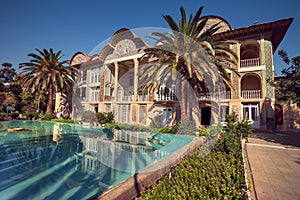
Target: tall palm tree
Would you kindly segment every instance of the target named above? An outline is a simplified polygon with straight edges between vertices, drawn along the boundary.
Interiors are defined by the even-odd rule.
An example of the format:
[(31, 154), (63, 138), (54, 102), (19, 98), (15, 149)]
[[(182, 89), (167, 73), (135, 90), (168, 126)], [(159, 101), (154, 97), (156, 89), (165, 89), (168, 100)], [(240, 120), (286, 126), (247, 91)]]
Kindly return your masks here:
[[(195, 92), (206, 92), (208, 82), (210, 79), (206, 75), (218, 74), (225, 83), (230, 87), (231, 87), (230, 77), (227, 70), (237, 73), (231, 66), (237, 64), (237, 55), (228, 47), (233, 41), (212, 37), (220, 28), (219, 23), (214, 24), (208, 28), (205, 26), (209, 18), (200, 18), (203, 8), (201, 6), (193, 17), (192, 13), (187, 21), (185, 9), (180, 6), (181, 18), (177, 24), (171, 16), (167, 15), (162, 15), (172, 31), (166, 33), (156, 32), (152, 32), (152, 38), (158, 41), (154, 47), (147, 47), (143, 49), (145, 56), (155, 56), (159, 62), (155, 61), (151, 66), (147, 68), (145, 73), (140, 77), (143, 81), (147, 80), (147, 84), (145, 86), (154, 88), (158, 86), (171, 72), (173, 81), (175, 77), (175, 72), (186, 80), (181, 84), (181, 108), (185, 107), (189, 107), (187, 98), (190, 96), (187, 84), (188, 82)], [(189, 110), (181, 110), (181, 120), (185, 120), (189, 121)], [(217, 73), (214, 72), (215, 69)]]
[(32, 53), (27, 54), (31, 58), (30, 62), (22, 63), (19, 66), (23, 71), (19, 74), (21, 85), (24, 91), (28, 91), (32, 93), (44, 91), (48, 94), (47, 107), (46, 112), (51, 113), (53, 112), (54, 99), (53, 98), (54, 93), (59, 92), (66, 94), (71, 94), (74, 80), (77, 73), (77, 69), (71, 66), (66, 66), (69, 62), (68, 60), (60, 61), (62, 57), (61, 50), (56, 53), (50, 47), (50, 50), (44, 49), (43, 50), (35, 49), (38, 51), (39, 55)]

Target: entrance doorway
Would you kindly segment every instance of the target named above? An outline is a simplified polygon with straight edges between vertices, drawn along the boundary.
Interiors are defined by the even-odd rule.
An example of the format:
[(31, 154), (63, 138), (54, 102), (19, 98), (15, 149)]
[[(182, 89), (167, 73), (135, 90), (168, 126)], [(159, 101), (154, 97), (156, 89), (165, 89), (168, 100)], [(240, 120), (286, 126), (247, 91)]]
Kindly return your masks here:
[(208, 126), (210, 125), (211, 119), (211, 107), (204, 107), (202, 108), (201, 109), (201, 125)]
[(162, 117), (162, 125), (165, 126), (170, 126), (172, 122), (172, 108), (170, 107), (166, 107), (168, 108), (163, 108)]
[(251, 125), (252, 123), (253, 128), (258, 129), (260, 128), (260, 121), (259, 104), (257, 103), (243, 103), (242, 106), (242, 111), (243, 109), (242, 116), (243, 120), (248, 120)]

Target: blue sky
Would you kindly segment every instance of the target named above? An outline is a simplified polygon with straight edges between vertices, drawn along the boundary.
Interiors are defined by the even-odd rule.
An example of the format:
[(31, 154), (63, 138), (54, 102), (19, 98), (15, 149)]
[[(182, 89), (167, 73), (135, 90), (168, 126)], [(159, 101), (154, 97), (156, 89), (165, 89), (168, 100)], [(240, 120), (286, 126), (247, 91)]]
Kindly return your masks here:
[[(300, 2), (293, 0), (278, 1), (256, 0), (247, 1), (233, 0), (184, 0), (158, 0), (144, 1), (132, 0), (128, 1), (114, 0), (107, 1), (93, 0), (80, 1), (76, 0), (69, 1), (65, 0), (54, 0), (50, 1), (30, 0), (23, 1), (15, 0), (1, 0), (0, 23), (1, 30), (0, 35), (0, 63), (7, 62), (11, 62), (16, 69), (19, 63), (29, 61), (28, 53), (32, 52), (36, 53), (34, 48), (43, 49), (47, 49), (52, 48), (56, 51), (61, 50), (64, 55), (63, 60), (69, 60), (78, 51), (88, 53), (101, 42), (109, 38), (118, 29), (125, 27), (133, 29), (147, 27), (158, 27), (167, 28), (167, 25), (162, 17), (163, 14), (169, 14), (177, 20), (180, 16), (179, 7), (183, 5), (188, 13), (195, 13), (200, 6), (204, 6), (204, 10), (203, 15), (219, 15), (228, 21), (233, 28), (238, 28), (252, 25), (256, 21), (260, 23), (268, 22), (290, 17), (295, 17), (295, 18), (284, 39), (278, 49), (285, 49), (291, 57), (300, 55), (300, 11), (299, 13)], [(285, 65), (278, 56), (276, 50), (274, 61), (276, 74), (280, 75), (281, 67)]]

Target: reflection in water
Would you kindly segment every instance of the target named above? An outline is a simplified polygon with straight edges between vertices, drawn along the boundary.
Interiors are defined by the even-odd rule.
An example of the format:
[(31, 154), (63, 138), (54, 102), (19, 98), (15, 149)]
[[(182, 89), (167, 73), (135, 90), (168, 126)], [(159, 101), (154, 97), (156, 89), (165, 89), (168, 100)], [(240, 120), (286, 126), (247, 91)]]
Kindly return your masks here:
[[(158, 134), (148, 133), (142, 133), (119, 130), (92, 128), (85, 128), (78, 125), (72, 125), (46, 122), (30, 121), (28, 122), (19, 121), (2, 124), (1, 127), (21, 127), (32, 130), (31, 132), (0, 132), (0, 193), (1, 199), (86, 199), (94, 195), (101, 193), (111, 187), (128, 178), (136, 172), (154, 163), (171, 152), (179, 147), (175, 137), (166, 135), (162, 137)], [(191, 138), (186, 139), (185, 143), (180, 137), (180, 145), (183, 146), (191, 141)], [(175, 148), (170, 144), (176, 144)]]

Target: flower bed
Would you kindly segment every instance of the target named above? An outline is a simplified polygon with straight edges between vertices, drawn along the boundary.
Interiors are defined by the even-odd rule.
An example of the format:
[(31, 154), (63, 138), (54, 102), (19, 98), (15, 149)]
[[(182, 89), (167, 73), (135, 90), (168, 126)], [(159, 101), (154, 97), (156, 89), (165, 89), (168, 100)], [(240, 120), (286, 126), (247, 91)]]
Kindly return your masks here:
[[(205, 157), (201, 158), (204, 152), (212, 144), (207, 143), (204, 149), (203, 147), (187, 157), (177, 166), (175, 168), (172, 176), (167, 175), (162, 177), (157, 183), (147, 188), (143, 188), (139, 199), (248, 199), (248, 193), (245, 178), (241, 145), (240, 138), (242, 127), (248, 126), (243, 121), (242, 123), (232, 122), (226, 127), (214, 147)], [(143, 187), (143, 180), (140, 180), (140, 183)], [(250, 126), (248, 130), (251, 130)]]

